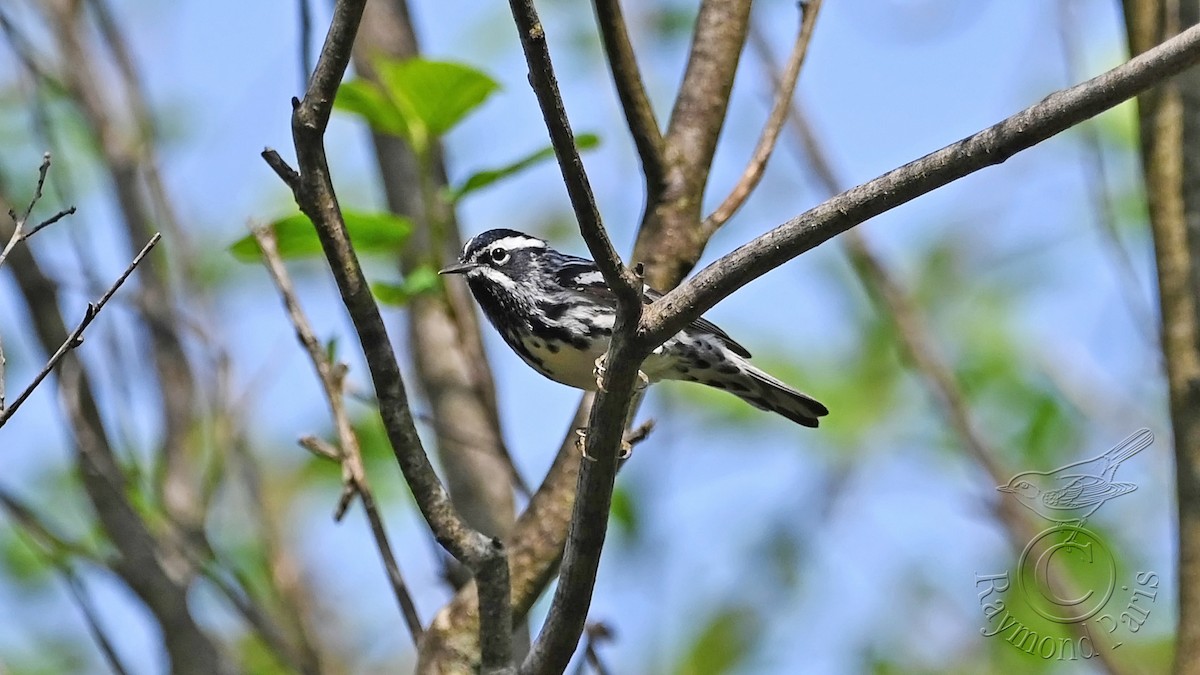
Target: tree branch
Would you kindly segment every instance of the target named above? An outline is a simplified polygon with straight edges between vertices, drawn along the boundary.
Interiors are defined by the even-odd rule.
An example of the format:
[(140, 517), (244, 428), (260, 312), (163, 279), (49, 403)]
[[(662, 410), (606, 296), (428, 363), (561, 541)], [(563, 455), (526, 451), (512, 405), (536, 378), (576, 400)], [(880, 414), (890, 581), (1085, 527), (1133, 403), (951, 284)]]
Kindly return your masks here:
[(1108, 109), (1200, 61), (1200, 27), (1196, 27), (1099, 76), (1074, 87), (1051, 94), (1042, 101), (986, 129), (841, 194), (783, 224), (712, 263), (689, 281), (649, 306), (644, 313), (638, 335), (652, 349), (739, 288), (771, 270), (860, 223), (980, 169), (1003, 162), (1011, 156)]
[[(1200, 74), (1194, 71), (1141, 95), (1138, 104), (1142, 164), (1151, 234), (1153, 238), (1161, 325), (1160, 335), (1173, 437), (1178, 516), (1178, 614), (1173, 673), (1193, 673), (1200, 658), (1200, 235), (1195, 231), (1200, 205)], [(1193, 3), (1158, 0), (1125, 1), (1126, 30), (1131, 53), (1148, 56), (1199, 31), (1200, 11)], [(1192, 26), (1174, 38), (1182, 26)], [(1171, 36), (1163, 45), (1153, 46)]]
[(759, 183), (778, 140), (780, 132), (786, 122), (800, 72), (804, 62), (822, 0), (809, 0), (800, 4), (801, 19), (797, 37), (783, 74), (777, 78), (778, 85), (774, 104), (754, 150), (750, 161), (739, 180), (725, 199), (701, 224), (701, 229), (708, 237), (729, 220), (742, 206)]
[(699, 226), (703, 216), (701, 208), (714, 154), (727, 112), (729, 99), (749, 24), (750, 0), (704, 0), (700, 5), (683, 80), (674, 104), (665, 137), (666, 173), (662, 191), (648, 196), (634, 250), (634, 259), (645, 264), (648, 284), (659, 290), (673, 289), (692, 269), (704, 250), (709, 238)]
[(619, 0), (594, 0), (593, 4), (602, 41), (617, 92), (627, 124), (641, 160), (647, 194), (656, 194), (661, 191), (665, 178), (664, 142), (662, 133), (644, 84), (630, 38)]
[(111, 298), (147, 255), (161, 239), (161, 235), (156, 233), (97, 302), (89, 303), (83, 318), (72, 332), (51, 357), (32, 381), (7, 408), (0, 410), (0, 428), (2, 428), (41, 383), (55, 368), (69, 352), (82, 344), (84, 332)]
[[(293, 138), (299, 166), (299, 179), (293, 192), (300, 209), (312, 220), (366, 357), (389, 441), (420, 510), (441, 545), (473, 571), (479, 586), (482, 670), (488, 674), (511, 671), (511, 615), (507, 564), (503, 544), (470, 528), (462, 521), (431, 465), (415, 429), (401, 373), (383, 321), (351, 245), (329, 174), (323, 139), (336, 90), (350, 60), (353, 43), (366, 0), (339, 0), (335, 5), (332, 22), (304, 99), (293, 101)], [(269, 157), (274, 151), (266, 150), (263, 157)], [(291, 174), (281, 173), (286, 182)], [(269, 159), (273, 166), (282, 164)]]
[(340, 446), (333, 458), (341, 464), (345, 489), (344, 496), (339, 504), (335, 518), (339, 521), (355, 495), (360, 497), (377, 547), (379, 551), (393, 591), (414, 644), (419, 644), (423, 632), (419, 616), (400, 570), (365, 472), (359, 442), (346, 409), (343, 390), (345, 366), (331, 361), (322, 347), (297, 299), (293, 285), (278, 250), (273, 232), (267, 228), (256, 227), (252, 231), (263, 255), (266, 266), (284, 304), (299, 341), (305, 349), (317, 373), (330, 409)]
[(642, 282), (623, 265), (605, 230), (571, 130), (552, 65), (543, 27), (531, 0), (510, 0), (510, 6), (527, 62), (530, 82), (539, 103), (582, 236), (607, 284), (618, 297), (618, 315), (640, 311)]
[(509, 0), (528, 66), (530, 81), (539, 102), (582, 234), (608, 285), (617, 297), (616, 317), (610, 347), (605, 357), (607, 369), (589, 419), (586, 441), (594, 462), (585, 462), (581, 469), (559, 581), (544, 627), (521, 668), (521, 672), (560, 672), (566, 667), (584, 628), (603, 544), (618, 461), (617, 456), (642, 357), (635, 352), (631, 334), (641, 316), (642, 279), (622, 264), (604, 229), (567, 120), (548, 51), (545, 34), (531, 0)]

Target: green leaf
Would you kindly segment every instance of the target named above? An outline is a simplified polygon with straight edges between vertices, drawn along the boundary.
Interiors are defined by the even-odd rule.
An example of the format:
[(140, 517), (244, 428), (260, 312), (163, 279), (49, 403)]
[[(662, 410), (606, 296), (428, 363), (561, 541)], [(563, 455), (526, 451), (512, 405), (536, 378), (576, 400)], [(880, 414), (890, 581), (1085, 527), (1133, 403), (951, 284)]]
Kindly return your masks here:
[(378, 85), (366, 80), (359, 78), (340, 84), (334, 103), (334, 108), (361, 116), (374, 130), (404, 138), (409, 138), (409, 132), (402, 112)]
[(613, 490), (611, 505), (611, 517), (614, 524), (627, 536), (633, 538), (637, 536), (640, 522), (639, 511), (634, 495), (626, 488), (619, 486)]
[(409, 303), (416, 296), (439, 289), (440, 279), (436, 271), (428, 266), (421, 266), (414, 270), (399, 285), (386, 282), (376, 282), (371, 284), (371, 290), (381, 303), (394, 306), (403, 306)]
[(8, 577), (23, 586), (30, 587), (43, 585), (49, 578), (51, 568), (43, 554), (34, 549), (33, 545), (26, 537), (13, 534), (0, 538), (0, 564)]
[[(389, 213), (366, 213), (343, 210), (343, 218), (357, 254), (394, 254), (400, 250), (412, 230), (411, 222), (407, 218)], [(282, 258), (289, 259), (321, 256), (322, 249), (313, 225), (306, 215), (299, 213), (276, 220), (269, 226), (275, 235), (278, 250)], [(230, 246), (230, 252), (239, 260), (245, 262), (257, 262), (261, 258), (257, 243), (252, 235), (247, 235)]]
[[(499, 88), (498, 82), (482, 72), (464, 64), (417, 59), (383, 60), (376, 65), (387, 95), (403, 114), (411, 132), (417, 132), (417, 125), (429, 136), (440, 136), (451, 129)], [(416, 146), (419, 139), (409, 136)]]
[[(544, 161), (555, 158), (553, 146), (547, 146), (514, 162), (498, 168), (480, 171), (471, 175), (461, 184), (451, 190), (451, 201), (457, 202), (467, 195), (491, 185), (496, 182), (511, 176)], [(578, 150), (583, 151), (592, 149), (599, 146), (600, 141), (599, 136), (593, 133), (584, 133), (576, 137), (576, 146)]]
[(754, 645), (758, 630), (758, 616), (750, 610), (743, 608), (722, 608), (694, 639), (688, 651), (676, 668), (677, 675), (717, 675), (732, 671), (745, 659)]

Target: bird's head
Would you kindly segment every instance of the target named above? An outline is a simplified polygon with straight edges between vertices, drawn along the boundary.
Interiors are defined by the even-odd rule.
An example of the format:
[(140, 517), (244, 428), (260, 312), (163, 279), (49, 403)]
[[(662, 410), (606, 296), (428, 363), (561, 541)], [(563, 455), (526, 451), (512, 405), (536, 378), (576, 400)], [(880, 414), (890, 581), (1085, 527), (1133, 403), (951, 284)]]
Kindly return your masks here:
[(457, 263), (440, 270), (439, 274), (463, 274), (469, 281), (494, 285), (509, 288), (526, 279), (540, 267), (540, 261), (550, 250), (545, 240), (513, 230), (505, 229), (493, 229), (476, 236), (466, 242)]
[(1034, 499), (1040, 494), (1041, 490), (1023, 474), (1012, 477), (1007, 485), (998, 486), (996, 490), (1006, 493), (1013, 494), (1019, 498)]

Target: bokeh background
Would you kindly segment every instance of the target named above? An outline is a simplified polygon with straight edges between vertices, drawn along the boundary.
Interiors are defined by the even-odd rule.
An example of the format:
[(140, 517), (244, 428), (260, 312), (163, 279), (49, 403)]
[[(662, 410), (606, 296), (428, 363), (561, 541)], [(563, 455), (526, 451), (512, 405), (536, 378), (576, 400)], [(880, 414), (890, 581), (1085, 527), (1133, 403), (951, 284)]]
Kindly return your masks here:
[[(640, 414), (659, 424), (623, 470), (591, 615), (614, 635), (597, 648), (615, 673), (1095, 671), (1095, 661), (1042, 660), (987, 637), (974, 576), (1012, 569), (1017, 555), (993, 513), (997, 485), (966, 452), (924, 379), (903, 355), (892, 323), (867, 293), (837, 239), (744, 288), (707, 315), (749, 348), (767, 369), (827, 403), (833, 412), (818, 431), (804, 430), (725, 395), (682, 384), (656, 386)], [(1151, 249), (1140, 183), (1133, 108), (1129, 104), (1011, 159), (873, 220), (859, 229), (898, 282), (911, 293), (942, 357), (951, 365), (977, 428), (1007, 471), (1045, 470), (1099, 454), (1142, 426), (1168, 438)], [(165, 185), (191, 241), (210, 306), (195, 331), (220, 354), (225, 390), (240, 404), (249, 451), (258, 460), (283, 538), (320, 605), (324, 634), (350, 673), (393, 672), (409, 668), (414, 656), (363, 518), (332, 521), (339, 473), (294, 445), (298, 434), (331, 432), (320, 390), (262, 267), (236, 261), (227, 250), (249, 227), (295, 212), (290, 194), (257, 155), (267, 145), (291, 157), (289, 98), (302, 92), (298, 3), (116, 0), (110, 4), (130, 39), (159, 128)], [(795, 99), (843, 186), (855, 185), (977, 130), (1127, 58), (1120, 8), (1110, 1), (839, 0), (823, 7)], [(451, 182), (545, 146), (546, 136), (506, 6), (494, 3), (416, 0), (411, 6), (427, 57), (463, 61), (491, 74), (504, 88), (444, 140)], [(588, 6), (555, 0), (540, 5), (572, 124), (602, 138), (584, 157), (607, 227), (624, 253), (631, 249), (643, 203), (638, 163), (608, 76)], [(39, 93), (51, 123), (55, 155), (42, 215), (72, 203), (80, 212), (29, 242), (56, 278), (63, 303), (80, 311), (127, 263), (111, 195), (79, 119), (67, 106)], [(52, 563), (11, 517), (0, 516), (0, 671), (15, 673), (103, 672), (105, 667), (72, 596)], [(1149, 569), (1164, 579), (1148, 620), (1113, 653), (1119, 662), (1155, 673), (1168, 665), (1174, 614), (1172, 473), (1167, 443), (1159, 441), (1122, 467), (1120, 478), (1139, 489), (1106, 506), (1087, 524), (1110, 545), (1124, 578)], [(86, 502), (77, 491), (63, 419), (52, 386), (44, 386), (0, 433), (0, 486), (74, 538), (94, 536)], [(487, 331), (507, 440), (522, 474), (537, 483), (565, 434), (579, 393), (540, 378)], [(157, 392), (119, 301), (100, 317), (79, 353), (108, 377), (101, 390), (131, 466), (144, 466), (156, 429)], [(710, 184), (711, 207), (739, 177), (769, 109), (773, 87), (764, 51), (781, 62), (794, 37), (797, 9), (791, 2), (761, 2), (752, 15), (763, 48), (747, 46)], [(557, 168), (549, 162), (467, 198), (458, 213), (464, 234), (508, 226), (545, 236), (561, 249), (584, 254)], [(370, 471), (417, 605), (426, 621), (449, 597), (439, 557), (365, 404), (357, 404)], [(827, 197), (795, 128), (788, 128), (754, 198), (712, 240), (702, 265)], [(0, 52), (0, 161), (6, 193), (27, 200), (47, 138), (38, 129), (30, 77), (7, 44)], [(694, 3), (654, 0), (625, 7), (649, 87), (663, 119), (682, 73)], [(161, 638), (138, 601), (101, 568), (79, 563), (78, 574), (133, 673), (165, 672)], [(342, 204), (370, 211), (383, 205), (365, 126), (350, 115), (336, 114), (327, 141)], [(370, 385), (330, 277), (315, 260), (292, 265), (321, 337), (339, 337), (353, 387), (368, 396)], [(44, 363), (6, 277), (0, 270), (0, 320), (10, 393), (20, 388)], [(206, 531), (235, 565), (255, 567), (244, 497), (234, 485), (221, 488)], [(207, 628), (236, 644), (246, 628), (220, 595), (202, 587), (191, 598)], [(27, 0), (16, 0), (3, 11), (42, 47), (48, 39)], [(330, 7), (316, 1), (312, 50), (317, 50)], [(404, 311), (394, 308), (388, 317), (402, 355)], [(386, 278), (390, 265), (375, 260), (373, 273)]]

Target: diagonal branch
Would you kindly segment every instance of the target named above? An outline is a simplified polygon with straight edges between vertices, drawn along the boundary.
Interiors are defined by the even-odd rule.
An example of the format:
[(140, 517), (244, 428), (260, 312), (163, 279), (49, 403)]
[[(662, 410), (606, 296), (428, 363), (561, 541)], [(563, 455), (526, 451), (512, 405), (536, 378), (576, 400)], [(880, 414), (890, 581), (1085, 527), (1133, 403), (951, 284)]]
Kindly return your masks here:
[(365, 472), (358, 438), (353, 429), (346, 409), (343, 389), (345, 370), (344, 365), (333, 363), (321, 345), (297, 299), (293, 285), (278, 250), (274, 234), (270, 229), (255, 227), (253, 233), (262, 253), (269, 273), (283, 301), (298, 338), (308, 355), (316, 370), (334, 421), (340, 447), (332, 457), (342, 465), (345, 492), (336, 517), (339, 521), (355, 495), (360, 497), (373, 535), (398, 604), (414, 643), (419, 644), (422, 633), (421, 621), (400, 570)]
[(640, 277), (622, 264), (604, 229), (570, 129), (548, 51), (545, 34), (531, 0), (509, 0), (529, 69), (529, 78), (541, 108), (576, 215), (581, 232), (606, 281), (617, 297), (616, 317), (610, 346), (605, 357), (607, 368), (589, 418), (586, 440), (589, 451), (596, 460), (582, 464), (558, 585), (543, 629), (521, 668), (522, 673), (560, 672), (566, 667), (584, 629), (604, 540), (618, 462), (617, 457), (642, 358), (633, 351), (632, 331), (637, 326), (642, 308), (642, 283)]
[[(384, 425), (398, 462), (422, 514), (441, 545), (473, 571), (476, 578), (481, 609), (480, 631), (483, 673), (508, 672), (511, 668), (511, 638), (512, 624), (508, 567), (502, 543), (470, 528), (460, 517), (429, 461), (416, 430), (396, 356), (391, 347), (385, 326), (351, 244), (331, 180), (323, 141), (336, 91), (350, 60), (353, 43), (366, 0), (338, 0), (324, 44), (303, 100), (293, 100), (292, 128), (299, 169), (293, 192), (298, 205), (314, 225), (365, 355), (376, 392)], [(280, 176), (290, 183), (291, 174), (284, 172)], [(272, 158), (268, 160), (274, 167), (283, 163)], [(266, 150), (263, 156), (270, 158), (274, 151)]]
[(509, 0), (528, 66), (530, 83), (538, 100), (581, 233), (607, 284), (617, 294), (619, 311), (624, 306), (626, 314), (632, 309), (640, 311), (641, 280), (625, 268), (603, 226), (590, 184), (586, 175), (565, 110), (551, 62), (544, 29), (531, 0)]
[[(773, 107), (754, 150), (750, 161), (739, 180), (725, 199), (701, 224), (701, 229), (708, 237), (727, 222), (742, 206), (760, 182), (788, 116), (799, 75), (807, 53), (822, 0), (810, 0), (800, 4), (801, 19), (797, 37), (783, 74), (778, 79), (778, 87)], [(761, 39), (755, 31), (751, 31), (751, 39)]]
[(712, 263), (695, 277), (646, 308), (638, 335), (652, 349), (736, 290), (773, 269), (858, 224), (971, 173), (996, 164), (1134, 96), (1200, 61), (1200, 27), (1195, 27), (1091, 80), (1052, 94), (1036, 104), (988, 128), (843, 193), (781, 225)]
[(40, 384), (55, 368), (69, 352), (82, 344), (84, 332), (111, 298), (147, 255), (161, 239), (161, 235), (156, 233), (97, 302), (88, 304), (84, 317), (30, 383), (7, 408), (0, 410), (0, 427), (3, 427), (17, 410)]
[(632, 137), (640, 157), (648, 194), (656, 194), (661, 191), (665, 178), (665, 146), (662, 133), (644, 84), (619, 0), (594, 0), (594, 8), (601, 37), (618, 96)]

